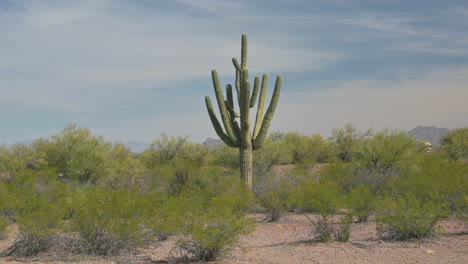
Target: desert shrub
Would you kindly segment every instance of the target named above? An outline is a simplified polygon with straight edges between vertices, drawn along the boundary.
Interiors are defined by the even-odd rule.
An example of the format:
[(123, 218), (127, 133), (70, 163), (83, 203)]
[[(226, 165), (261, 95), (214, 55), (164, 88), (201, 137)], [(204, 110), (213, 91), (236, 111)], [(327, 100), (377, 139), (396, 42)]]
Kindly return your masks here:
[(15, 218), (16, 213), (14, 209), (13, 210), (15, 202), (12, 196), (10, 191), (5, 184), (0, 184), (0, 219), (3, 219), (13, 221)]
[(399, 197), (404, 195), (410, 193), (420, 200), (425, 201), (431, 201), (437, 203), (446, 205), (451, 214), (459, 215), (463, 215), (468, 213), (468, 181), (468, 166), (452, 161), (452, 162), (444, 160), (440, 157), (433, 155), (429, 155), (419, 160), (415, 165), (415, 169), (410, 170), (399, 178), (389, 182), (388, 188), (392, 197)]
[(271, 171), (272, 166), (280, 164), (291, 164), (291, 155), (285, 142), (281, 141), (277, 142), (273, 142), (272, 137), (267, 137), (264, 143), (260, 149), (255, 151), (255, 158), (253, 161), (253, 175), (260, 178), (269, 174)]
[(99, 178), (98, 184), (104, 186), (109, 186), (115, 188), (148, 188), (148, 183), (145, 178), (147, 170), (141, 160), (136, 158), (129, 148), (121, 143), (117, 142), (113, 143), (112, 147), (107, 155), (108, 165), (108, 169), (106, 174)]
[(330, 241), (333, 234), (333, 225), (331, 216), (337, 212), (342, 206), (342, 191), (336, 182), (327, 182), (317, 183), (311, 179), (300, 184), (292, 195), (292, 201), (298, 208), (304, 212), (310, 212), (318, 215), (310, 217), (304, 214), (310, 221), (312, 226), (312, 233), (317, 240), (324, 242)]
[(329, 215), (310, 215), (304, 214), (309, 221), (311, 225), (311, 234), (315, 240), (322, 242), (328, 242), (332, 240), (332, 239), (341, 242), (345, 242), (349, 240), (352, 231), (353, 221), (353, 215), (349, 214), (339, 217), (339, 221), (335, 224), (333, 220), (337, 218)]
[(109, 155), (112, 145), (101, 137), (94, 136), (89, 129), (77, 126), (76, 124), (69, 124), (59, 134), (51, 135), (50, 139), (39, 139), (33, 142), (33, 147), (38, 151), (45, 154), (45, 159), (50, 166), (53, 167), (66, 179), (76, 183), (96, 183), (99, 178), (110, 172), (110, 162)]
[(223, 256), (236, 246), (241, 234), (246, 234), (253, 230), (253, 220), (246, 217), (243, 212), (237, 209), (237, 201), (232, 199), (232, 196), (217, 197), (207, 200), (201, 196), (195, 199), (189, 196), (185, 199), (191, 200), (185, 203), (188, 209), (185, 213), (183, 223), (181, 223), (181, 232), (184, 237), (178, 240), (175, 250), (179, 256), (186, 259), (202, 261), (211, 261)]
[(445, 156), (453, 160), (468, 159), (468, 127), (463, 128), (458, 128), (451, 130), (445, 135), (441, 138), (441, 148)]
[(358, 131), (351, 123), (347, 123), (343, 129), (334, 129), (332, 132), (332, 136), (330, 139), (333, 147), (336, 154), (337, 160), (341, 162), (349, 163), (355, 160), (360, 154), (359, 147), (363, 140), (370, 136), (372, 134), (372, 130), (370, 129), (364, 132)]
[(74, 212), (70, 222), (70, 230), (78, 235), (79, 243), (79, 247), (72, 250), (82, 253), (101, 255), (115, 255), (123, 250), (135, 247), (144, 244), (144, 229), (142, 217), (147, 206), (140, 204), (142, 198), (138, 192), (133, 192), (126, 189), (108, 189), (96, 186), (79, 191), (74, 198), (73, 207)]
[(213, 161), (214, 165), (221, 166), (227, 168), (234, 169), (238, 169), (239, 167), (239, 150), (228, 146), (224, 144), (223, 143), (220, 147), (216, 148), (213, 152)]
[(310, 222), (312, 226), (311, 232), (313, 237), (317, 240), (323, 242), (328, 242), (331, 240), (333, 231), (333, 225), (330, 216), (317, 215), (310, 217), (306, 215)]
[(292, 203), (299, 209), (304, 212), (308, 212), (320, 214), (322, 216), (327, 217), (337, 212), (342, 207), (342, 191), (336, 182), (326, 182), (318, 183), (311, 179), (310, 179), (305, 181), (297, 187), (291, 197)]
[(422, 149), (418, 145), (416, 140), (406, 135), (406, 132), (401, 131), (385, 129), (375, 134), (371, 138), (364, 140), (360, 147), (360, 155), (357, 161), (364, 167), (378, 171), (385, 175), (387, 171), (406, 167), (416, 159), (421, 152)]
[(190, 185), (192, 179), (191, 174), (192, 174), (191, 169), (190, 167), (186, 166), (179, 166), (175, 168), (174, 169), (173, 177), (169, 178), (168, 188), (167, 186), (167, 192), (169, 196), (176, 196), (180, 195), (181, 192)]
[(188, 139), (188, 135), (181, 137), (170, 137), (166, 134), (162, 133), (160, 138), (153, 141), (148, 149), (145, 150), (141, 155), (141, 159), (145, 165), (149, 168), (153, 168), (158, 166), (171, 165), (177, 164), (180, 161), (187, 157), (188, 147), (189, 144)]
[(181, 216), (184, 211), (184, 201), (176, 197), (166, 197), (156, 192), (154, 192), (147, 195), (146, 200), (147, 206), (143, 206), (147, 208), (143, 213), (143, 217), (142, 219), (144, 240), (148, 242), (152, 242), (155, 240), (161, 241), (166, 240), (169, 236), (174, 234), (179, 231), (180, 222), (183, 221)]
[(8, 221), (4, 217), (0, 216), (0, 240), (6, 238), (6, 232), (8, 225)]
[(52, 246), (57, 234), (61, 230), (63, 211), (55, 204), (50, 203), (44, 196), (34, 196), (36, 197), (31, 197), (25, 202), (24, 211), (16, 219), (19, 229), (19, 233), (18, 237), (12, 246), (6, 250), (6, 255), (24, 257), (33, 256), (48, 249)]
[(221, 198), (230, 200), (228, 206), (240, 211), (245, 211), (250, 209), (252, 205), (254, 197), (252, 193), (247, 188), (240, 178), (238, 172), (225, 171), (221, 168), (200, 168), (193, 171), (192, 180), (184, 191), (185, 194), (193, 195), (196, 197), (201, 197), (204, 199), (213, 199), (221, 197)]
[(353, 216), (350, 214), (348, 214), (340, 218), (339, 223), (333, 227), (332, 232), (335, 240), (341, 242), (346, 242), (349, 240), (352, 230), (352, 224), (353, 226), (352, 220)]
[(253, 192), (255, 193), (262, 209), (266, 212), (267, 216), (265, 220), (269, 222), (273, 222), (279, 220), (288, 210), (289, 205), (288, 202), (293, 187), (291, 182), (277, 174), (273, 173), (268, 174), (261, 177), (257, 177), (254, 182)]
[(431, 201), (423, 201), (412, 195), (411, 196), (401, 197), (394, 201), (390, 201), (382, 208), (380, 210), (376, 216), (377, 225), (377, 229), (380, 237), (387, 240), (405, 240), (413, 238), (421, 238), (430, 237), (436, 234), (436, 224), (441, 220), (447, 218), (449, 214), (447, 208), (442, 204)]
[(4, 181), (7, 182), (11, 180), (16, 176), (29, 169), (37, 170), (45, 167), (47, 163), (44, 159), (44, 153), (36, 150), (30, 145), (16, 144), (8, 147), (4, 147), (0, 146), (0, 181)]
[(349, 192), (345, 197), (345, 203), (347, 208), (351, 210), (351, 215), (356, 216), (359, 223), (360, 222), (366, 222), (371, 214), (376, 210), (378, 197), (371, 193), (371, 189), (369, 186), (359, 185)]
[(61, 203), (68, 194), (69, 186), (58, 180), (56, 173), (51, 170), (43, 170), (39, 171), (27, 170), (21, 174), (14, 178), (10, 183), (0, 184), (0, 215), (12, 222), (15, 222), (17, 217), (28, 214), (41, 207), (41, 204), (48, 203), (55, 205)]

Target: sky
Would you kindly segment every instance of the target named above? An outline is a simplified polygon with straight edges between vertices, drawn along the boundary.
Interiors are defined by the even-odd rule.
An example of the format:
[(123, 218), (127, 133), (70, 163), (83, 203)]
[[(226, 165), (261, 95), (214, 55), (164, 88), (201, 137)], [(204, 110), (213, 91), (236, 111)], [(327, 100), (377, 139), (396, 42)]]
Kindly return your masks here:
[[(332, 130), (351, 123), (360, 130), (385, 129), (409, 130), (419, 125), (451, 128), (468, 127), (468, 1), (408, 0), (235, 0), (76, 0), (72, 1), (46, 0), (0, 0), (0, 143), (6, 144), (58, 134), (67, 124), (75, 123), (110, 141), (133, 141), (150, 142), (164, 133), (173, 136), (189, 135), (191, 141), (202, 142), (208, 137), (217, 138), (207, 113), (203, 97), (209, 95), (214, 101), (214, 92), (211, 80), (211, 69), (217, 69), (223, 85), (234, 82), (235, 74), (231, 59), (240, 56), (241, 33), (249, 34), (249, 68), (252, 80), (256, 74), (269, 73), (272, 81), (278, 73), (284, 76), (282, 93), (270, 131), (297, 132), (309, 135), (318, 133), (325, 137), (331, 136)], [(270, 95), (274, 84), (270, 83)]]

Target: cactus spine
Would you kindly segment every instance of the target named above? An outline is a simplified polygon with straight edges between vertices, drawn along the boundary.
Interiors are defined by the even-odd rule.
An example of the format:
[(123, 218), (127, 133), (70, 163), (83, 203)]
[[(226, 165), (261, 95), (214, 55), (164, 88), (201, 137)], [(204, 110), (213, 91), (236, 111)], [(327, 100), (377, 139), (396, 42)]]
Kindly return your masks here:
[[(217, 134), (225, 144), (231, 147), (239, 148), (240, 166), (241, 177), (250, 190), (252, 187), (252, 172), (253, 150), (261, 149), (269, 129), (279, 98), (282, 85), (282, 75), (277, 75), (274, 91), (268, 108), (265, 113), (266, 99), (268, 87), (269, 75), (265, 73), (262, 78), (256, 75), (252, 91), (247, 64), (247, 35), (243, 33), (241, 45), (241, 65), (236, 58), (232, 59), (236, 73), (235, 87), (237, 94), (237, 100), (239, 108), (239, 113), (236, 113), (233, 95), (233, 88), (229, 83), (226, 87), (226, 101), (222, 90), (216, 69), (212, 71), (212, 79), (216, 97), (223, 126), (219, 122), (209, 96), (204, 97), (210, 119)], [(250, 108), (254, 107), (258, 99), (258, 106), (255, 123), (252, 133), (250, 118)]]

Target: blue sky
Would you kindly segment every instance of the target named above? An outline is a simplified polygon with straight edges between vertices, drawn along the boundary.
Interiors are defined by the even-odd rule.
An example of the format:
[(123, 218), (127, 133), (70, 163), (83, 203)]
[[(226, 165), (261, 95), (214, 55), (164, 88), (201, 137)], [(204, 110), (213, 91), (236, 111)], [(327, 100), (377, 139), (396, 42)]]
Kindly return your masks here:
[(383, 1), (327, 0), (262, 0), (258, 1), (236, 0), (143, 0), (139, 1), (109, 0), (60, 1), (56, 0), (0, 0), (0, 143), (8, 143), (48, 136), (61, 130), (66, 124), (77, 123), (110, 140), (151, 142), (163, 132), (175, 136), (189, 135), (193, 142), (216, 136), (210, 123), (204, 103), (204, 95), (214, 96), (210, 75), (211, 69), (218, 69), (224, 84), (233, 82), (234, 76), (231, 58), (240, 56), (240, 36), (246, 32), (249, 37), (249, 67), (251, 74), (270, 73), (272, 79), (280, 72), (284, 77), (283, 91), (271, 129), (329, 136), (333, 128), (340, 128), (350, 121), (360, 130), (391, 128), (406, 130), (422, 125), (452, 128), (468, 126), (468, 1), (392, 0)]

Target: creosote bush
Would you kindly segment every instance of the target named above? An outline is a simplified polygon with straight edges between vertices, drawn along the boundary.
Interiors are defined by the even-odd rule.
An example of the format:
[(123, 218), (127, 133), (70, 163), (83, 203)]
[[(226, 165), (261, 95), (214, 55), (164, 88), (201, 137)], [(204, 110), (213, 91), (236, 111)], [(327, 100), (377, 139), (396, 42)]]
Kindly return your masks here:
[(259, 204), (266, 214), (265, 220), (269, 222), (274, 222), (279, 220), (282, 216), (286, 214), (288, 210), (288, 206), (289, 198), (291, 194), (293, 187), (290, 182), (280, 176), (273, 173), (268, 173), (262, 177), (258, 177), (254, 186), (253, 190), (257, 197)]
[(148, 208), (140, 203), (139, 196), (128, 190), (123, 189), (117, 190), (104, 188), (95, 186), (77, 193), (73, 204), (74, 212), (69, 224), (70, 230), (78, 235), (79, 243), (79, 247), (74, 249), (76, 251), (90, 254), (101, 255), (116, 255), (123, 250), (135, 247), (144, 244), (143, 238), (142, 221), (143, 210)]
[(48, 203), (41, 199), (42, 197), (37, 198), (33, 197), (28, 203), (33, 210), (19, 216), (16, 220), (19, 227), (19, 235), (12, 246), (6, 250), (6, 255), (22, 257), (34, 256), (52, 247), (58, 233), (61, 228), (61, 219), (62, 217), (61, 210), (54, 205)]
[(205, 204), (191, 204), (189, 210), (185, 212), (183, 223), (181, 223), (181, 230), (183, 237), (177, 241), (177, 246), (175, 250), (182, 258), (190, 260), (205, 261), (211, 261), (223, 256), (235, 247), (239, 241), (240, 235), (249, 233), (253, 230), (254, 224), (253, 220), (245, 216), (242, 211), (237, 209), (236, 202), (232, 197), (226, 196), (212, 199)]
[(0, 216), (0, 240), (6, 238), (6, 232), (8, 225), (8, 221), (4, 217)]
[(340, 218), (338, 225), (335, 225), (332, 230), (333, 234), (335, 240), (341, 242), (345, 242), (349, 240), (352, 230), (353, 224), (352, 220), (353, 216), (349, 214), (348, 214)]
[(395, 201), (389, 201), (386, 206), (376, 215), (377, 225), (377, 229), (380, 237), (387, 240), (407, 240), (413, 238), (422, 238), (431, 237), (437, 234), (436, 226), (439, 221), (446, 219), (449, 215), (447, 208), (442, 204), (430, 201), (424, 201), (410, 195), (408, 196), (399, 198)]
[(312, 227), (312, 234), (317, 241), (327, 242), (333, 239), (344, 242), (348, 240), (352, 230), (352, 215), (347, 215), (341, 218), (339, 224), (333, 224), (333, 215), (337, 213), (343, 206), (342, 195), (341, 196), (342, 191), (336, 182), (330, 182), (316, 183), (312, 178), (302, 183), (297, 189), (292, 196), (293, 203), (304, 212), (314, 213), (316, 215), (310, 216), (303, 214), (310, 220)]
[(352, 231), (353, 223), (352, 219), (352, 215), (348, 214), (340, 217), (338, 222), (334, 224), (335, 217), (332, 216), (316, 215), (309, 216), (305, 214), (304, 215), (310, 222), (312, 227), (311, 234), (315, 240), (322, 242), (328, 242), (332, 240), (341, 242), (345, 242), (349, 240)]
[(372, 194), (370, 186), (359, 185), (349, 192), (345, 197), (345, 203), (347, 208), (351, 210), (351, 215), (356, 216), (359, 223), (360, 222), (367, 222), (371, 214), (374, 213), (377, 207), (377, 197), (373, 194)]
[(333, 228), (331, 220), (329, 216), (325, 216), (321, 215), (320, 216), (316, 216), (314, 220), (309, 218), (313, 227), (312, 232), (312, 234), (316, 240), (323, 242), (329, 242), (332, 238)]

